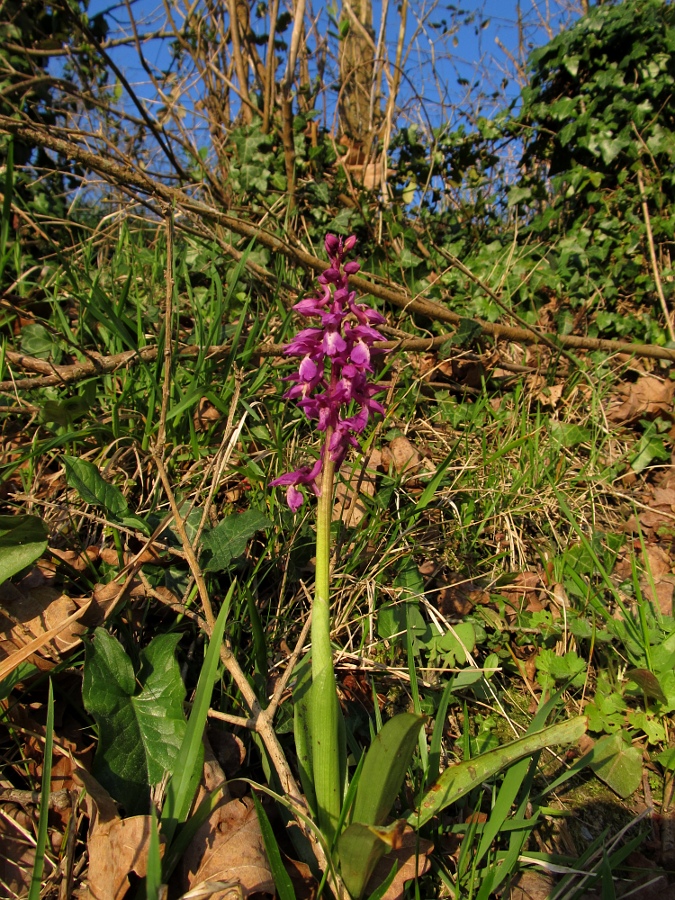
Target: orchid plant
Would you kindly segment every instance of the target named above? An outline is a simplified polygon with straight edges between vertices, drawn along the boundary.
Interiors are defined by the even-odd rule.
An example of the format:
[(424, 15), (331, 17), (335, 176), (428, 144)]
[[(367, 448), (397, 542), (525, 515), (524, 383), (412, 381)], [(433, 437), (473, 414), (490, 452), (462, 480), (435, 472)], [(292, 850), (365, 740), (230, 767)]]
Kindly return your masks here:
[[(330, 538), (335, 475), (351, 447), (359, 449), (358, 435), (364, 432), (373, 414), (386, 412), (375, 396), (379, 389), (372, 382), (374, 357), (384, 349), (374, 345), (383, 338), (376, 327), (386, 322), (380, 313), (356, 300), (356, 293), (349, 290), (349, 276), (359, 271), (359, 262), (347, 259), (357, 240), (328, 234), (324, 245), (331, 264), (318, 279), (318, 292), (295, 305), (297, 313), (318, 323), (300, 331), (284, 350), (287, 355), (300, 359), (297, 371), (286, 378), (291, 385), (284, 397), (294, 399), (324, 437), (316, 464), (301, 467), (270, 482), (271, 486), (285, 486), (287, 503), (294, 513), (302, 506), (307, 492), (317, 497), (316, 575), (311, 628), (311, 670), (307, 659), (302, 663), (294, 692), (294, 730), (300, 773), (307, 801), (329, 853), (329, 866), (339, 866), (341, 882), (355, 900), (361, 899), (379, 858), (396, 846), (405, 824), (419, 828), (444, 809), (497, 773), (524, 758), (531, 757), (552, 744), (575, 742), (588, 727), (584, 716), (544, 728), (555, 701), (543, 702), (524, 737), (448, 768), (417, 797), (417, 808), (390, 825), (386, 824), (410, 764), (425, 716), (401, 712), (383, 724), (348, 785), (344, 726), (336, 691), (330, 635)], [(384, 884), (370, 898), (383, 896)]]
[(355, 785), (345, 808), (347, 771), (344, 732), (335, 682), (330, 634), (330, 541), (335, 476), (351, 447), (359, 448), (358, 436), (364, 432), (373, 414), (386, 412), (375, 396), (379, 389), (372, 382), (374, 356), (385, 351), (373, 345), (384, 338), (376, 328), (386, 322), (377, 310), (356, 301), (356, 293), (349, 288), (348, 278), (360, 270), (359, 262), (346, 259), (356, 245), (356, 238), (327, 234), (324, 246), (331, 265), (318, 277), (318, 291), (293, 307), (304, 318), (316, 320), (318, 324), (302, 329), (285, 348), (286, 355), (300, 359), (298, 370), (284, 379), (292, 384), (284, 396), (296, 402), (324, 437), (319, 457), (313, 466), (303, 466), (270, 482), (270, 486), (285, 486), (288, 505), (295, 513), (305, 501), (304, 490), (317, 497), (316, 570), (311, 629), (311, 679), (304, 699), (296, 702), (295, 733), (304, 790), (325, 840), (339, 860), (343, 879), (352, 896), (360, 897), (376, 862), (391, 845), (391, 838), (368, 830), (365, 838), (357, 829), (377, 829), (383, 826), (401, 786), (424, 718), (408, 713), (394, 717), (382, 729), (364, 760), (360, 781), (364, 790)]

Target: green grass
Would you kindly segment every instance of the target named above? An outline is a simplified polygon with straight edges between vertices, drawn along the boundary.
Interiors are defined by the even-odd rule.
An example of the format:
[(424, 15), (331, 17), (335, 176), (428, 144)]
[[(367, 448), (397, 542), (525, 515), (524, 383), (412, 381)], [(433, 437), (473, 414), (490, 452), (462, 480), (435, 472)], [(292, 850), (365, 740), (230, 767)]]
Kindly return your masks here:
[[(469, 396), (435, 387), (431, 397), (418, 373), (419, 358), (389, 360), (381, 378), (396, 385), (389, 413), (371, 441), (378, 449), (402, 434), (422, 453), (422, 465), (414, 472), (379, 471), (374, 495), (362, 497), (366, 515), (354, 529), (334, 523), (334, 641), (339, 682), (356, 669), (384, 703), (384, 714), (410, 708), (430, 715), (429, 732), (422, 734), (399, 812), (447, 766), (524, 732), (532, 715), (533, 678), (556, 692), (552, 712), (561, 719), (581, 713), (600, 680), (624, 711), (596, 714), (596, 738), (620, 719), (630, 722), (635, 744), (655, 754), (666, 747), (672, 709), (625, 678), (626, 667), (650, 671), (670, 698), (666, 658), (655, 653), (675, 630), (675, 624), (642, 598), (643, 554), (630, 545), (621, 528), (623, 512), (614, 485), (634, 450), (636, 436), (609, 427), (603, 411), (622, 371), (588, 358), (585, 371), (561, 371), (555, 358), (542, 373), (546, 383), (565, 387), (555, 407), (523, 376), (500, 384), (488, 381)], [(271, 520), (229, 567), (204, 576), (216, 607), (236, 582), (225, 636), (264, 708), (309, 608), (304, 584), (311, 590), (314, 531), (311, 503), (293, 517), (278, 491), (267, 489), (269, 479), (316, 456), (320, 445), (301, 415), (281, 397), (284, 360), (258, 353), (262, 342), (282, 342), (293, 329), (288, 290), (268, 291), (212, 244), (176, 232), (172, 320), (164, 322), (167, 252), (165, 229), (124, 225), (66, 259), (55, 254), (36, 284), (43, 294), (36, 321), (44, 326), (43, 356), (58, 363), (158, 346), (154, 360), (131, 359), (115, 371), (18, 394), (39, 409), (28, 427), (25, 417), (1, 412), (4, 447), (0, 460), (5, 510), (39, 515), (50, 527), (50, 546), (62, 552), (98, 548), (84, 568), (53, 558), (58, 586), (80, 600), (112, 580), (143, 546), (143, 530), (82, 499), (64, 478), (63, 456), (87, 459), (123, 494), (130, 511), (155, 532), (170, 509), (152, 456), (162, 426), (165, 434), (164, 462), (190, 538), (238, 512), (257, 508)], [(523, 856), (589, 872), (584, 890), (619, 873), (634, 832), (602, 856), (590, 849), (576, 860), (539, 835), (549, 818), (538, 795), (546, 778), (559, 777), (568, 761), (545, 753), (489, 780), (424, 830), (437, 847), (418, 894), (484, 900), (516, 875)], [(178, 656), (189, 692), (194, 689), (201, 668), (200, 601), (174, 523), (159, 533), (159, 557), (143, 564), (138, 589), (106, 622), (132, 655), (157, 634), (177, 629), (181, 634)], [(472, 627), (475, 646), (469, 665), (430, 664), (437, 626), (452, 628), (459, 620), (436, 610), (443, 587), (463, 581), (482, 596), (461, 618)], [(381, 714), (343, 690), (351, 748), (364, 747)], [(246, 753), (243, 776), (279, 789), (270, 760), (245, 728), (238, 728)], [(224, 674), (215, 686), (212, 708), (231, 717), (250, 715), (241, 688)], [(25, 785), (21, 733), (4, 721), (4, 778)], [(539, 573), (538, 593), (546, 602), (540, 610), (508, 600), (509, 578), (524, 571)], [(13, 693), (14, 703), (44, 702), (44, 681), (29, 678)], [(293, 761), (288, 700), (276, 717), (280, 748)], [(634, 574), (620, 585), (612, 573), (621, 554), (634, 559)], [(279, 282), (307, 286), (306, 276), (277, 261)], [(578, 897), (576, 875), (560, 875), (556, 897)], [(6, 329), (16, 321), (5, 311), (4, 346), (21, 347), (21, 338)], [(500, 671), (454, 681), (458, 670), (486, 666)], [(75, 693), (71, 699), (80, 728), (92, 727)], [(382, 624), (388, 614), (403, 626), (387, 633)], [(525, 661), (539, 654), (537, 665), (524, 680)], [(229, 347), (215, 359), (206, 348), (225, 344)], [(162, 349), (170, 341), (169, 379)], [(275, 838), (267, 821), (266, 842)]]

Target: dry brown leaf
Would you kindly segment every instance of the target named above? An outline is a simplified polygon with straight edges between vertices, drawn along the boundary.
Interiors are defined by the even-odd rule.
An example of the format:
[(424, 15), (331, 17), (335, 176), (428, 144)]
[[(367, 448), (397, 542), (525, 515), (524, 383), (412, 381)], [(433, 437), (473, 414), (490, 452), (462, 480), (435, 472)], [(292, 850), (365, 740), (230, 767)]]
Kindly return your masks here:
[(554, 409), (558, 406), (564, 390), (564, 385), (562, 384), (550, 385), (552, 386), (546, 385), (542, 386), (535, 395), (535, 399), (543, 406), (548, 406)]
[(99, 548), (95, 546), (91, 546), (82, 551), (66, 550), (50, 547), (49, 552), (54, 556), (66, 563), (69, 567), (79, 572), (88, 570), (93, 562), (99, 557)]
[(429, 857), (434, 848), (432, 841), (420, 838), (410, 826), (406, 826), (401, 837), (401, 843), (397, 849), (389, 853), (379, 861), (366, 887), (366, 896), (373, 892), (388, 876), (395, 860), (398, 860), (398, 869), (392, 883), (383, 896), (382, 900), (400, 900), (404, 896), (405, 883), (424, 874), (430, 869), (430, 862)]
[[(18, 587), (6, 582), (0, 589), (0, 639), (6, 647), (8, 641), (16, 648), (21, 648), (35, 638), (39, 637), (62, 623), (82, 606), (56, 588), (49, 585), (43, 585), (25, 591), (22, 584)], [(74, 623), (63, 631), (53, 640), (59, 651), (67, 651), (76, 645), (85, 629), (82, 624)]]
[(673, 397), (675, 390), (675, 383), (671, 381), (665, 381), (653, 375), (641, 376), (636, 383), (625, 383), (620, 386), (617, 392), (619, 402), (611, 404), (607, 414), (608, 418), (615, 423), (624, 424), (629, 424), (637, 422), (642, 418), (655, 418), (659, 416), (671, 416), (673, 411)]
[[(147, 871), (147, 858), (152, 824), (151, 816), (136, 816), (125, 819), (119, 817), (116, 805), (108, 793), (88, 771), (75, 763), (73, 773), (74, 779), (86, 788), (85, 800), (90, 822), (87, 846), (89, 862), (87, 882), (88, 886), (88, 896), (94, 900), (122, 900), (130, 885), (129, 876), (132, 872), (143, 878)], [(160, 853), (164, 850), (163, 839), (160, 832)]]
[[(75, 626), (78, 620), (84, 616), (88, 609), (91, 600), (79, 608), (75, 604), (75, 611), (71, 614), (59, 619), (63, 614), (63, 604), (56, 606), (53, 617), (58, 621), (51, 627), (46, 628), (42, 623), (43, 619), (38, 618), (39, 628), (33, 619), (30, 625), (38, 630), (38, 636), (30, 640), (30, 633), (26, 633), (25, 626), (21, 623), (12, 622), (5, 616), (0, 616), (0, 621), (9, 622), (9, 640), (7, 634), (2, 644), (2, 651), (0, 657), (5, 656), (0, 663), (0, 679), (4, 678), (26, 660), (33, 658), (36, 664), (44, 665), (44, 661), (34, 655), (48, 644), (60, 636), (66, 635), (65, 649), (69, 649), (77, 644), (80, 638), (75, 634)], [(15, 651), (10, 650), (12, 646), (18, 647)]]
[[(275, 894), (274, 883), (266, 856), (258, 820), (253, 801), (249, 798), (239, 800), (233, 800), (218, 807), (196, 834), (182, 859), (186, 890), (206, 881), (236, 882), (240, 884), (244, 898), (253, 893)], [(212, 900), (221, 900), (227, 895), (227, 891), (213, 894)]]
[(388, 446), (383, 449), (381, 456), (381, 464), (388, 471), (391, 467), (396, 473), (400, 474), (405, 472), (409, 474), (417, 470), (421, 461), (421, 457), (419, 453), (412, 443), (406, 437), (398, 436), (391, 440)]
[(35, 857), (34, 846), (25, 838), (25, 833), (33, 835), (35, 829), (30, 817), (25, 811), (13, 804), (3, 803), (0, 807), (2, 814), (0, 818), (0, 878), (2, 883), (17, 896), (25, 896), (29, 889)]
[(336, 494), (332, 514), (333, 521), (340, 520), (348, 527), (354, 527), (358, 525), (367, 513), (366, 507), (360, 498), (361, 494), (371, 497), (375, 496), (377, 468), (381, 465), (382, 457), (379, 450), (373, 449), (368, 459), (365, 470), (361, 463), (352, 465), (348, 481), (339, 481), (336, 488)]
[(129, 876), (131, 872), (143, 878), (147, 872), (147, 860), (151, 830), (153, 826), (152, 818), (146, 814), (123, 819), (116, 818), (109, 822), (98, 822), (88, 837), (88, 854), (89, 858), (88, 883), (90, 896), (96, 900), (123, 900), (130, 885)]
[(659, 578), (671, 572), (672, 562), (670, 554), (662, 545), (653, 543), (646, 543), (645, 548), (646, 562), (648, 565), (651, 576), (655, 579)]
[(552, 876), (543, 872), (526, 870), (517, 875), (510, 888), (508, 895), (508, 900), (547, 900), (551, 894), (555, 883)]

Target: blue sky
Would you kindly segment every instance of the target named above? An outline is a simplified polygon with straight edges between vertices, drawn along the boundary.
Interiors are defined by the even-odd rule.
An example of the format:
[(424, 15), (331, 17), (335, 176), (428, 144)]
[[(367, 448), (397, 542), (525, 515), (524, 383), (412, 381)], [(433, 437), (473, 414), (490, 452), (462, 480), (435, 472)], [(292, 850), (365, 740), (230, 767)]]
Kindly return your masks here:
[[(487, 114), (518, 96), (519, 86), (509, 54), (518, 56), (519, 32), (517, 25), (519, 8), (524, 27), (522, 33), (528, 48), (545, 44), (550, 37), (540, 14), (548, 10), (548, 26), (556, 33), (564, 21), (574, 17), (574, 13), (561, 14), (556, 4), (538, 0), (485, 0), (463, 4), (461, 10), (474, 15), (473, 21), (466, 24), (455, 33), (444, 34), (438, 26), (444, 18), (451, 22), (453, 5), (445, 2), (434, 3), (427, 0), (410, 0), (405, 46), (407, 60), (399, 98), (403, 109), (403, 119), (425, 126), (429, 121), (434, 126), (457, 117), (459, 111), (475, 108), (477, 94), (496, 92), (499, 96), (495, 103), (483, 99), (483, 112)], [(151, 103), (156, 99), (155, 91), (132, 48), (119, 48), (114, 53), (115, 62), (121, 67), (139, 95)], [(152, 30), (162, 23), (164, 15), (161, 0), (133, 0), (131, 5), (141, 32)], [(113, 33), (117, 26), (126, 27), (129, 18), (124, 3), (115, 4), (105, 0), (91, 0), (89, 10), (91, 16), (105, 9)], [(171, 63), (166, 42), (156, 41), (145, 47), (147, 61), (158, 69), (166, 69)], [(400, 20), (397, 4), (391, 3), (388, 21), (387, 40), (390, 57), (394, 58)], [(329, 90), (324, 110), (325, 122), (330, 128), (335, 105)], [(377, 34), (382, 6), (382, 0), (373, 0), (374, 27)], [(313, 10), (323, 10), (320, 30), (329, 26), (325, 12), (326, 4), (317, 3)], [(425, 26), (415, 34), (420, 17)]]

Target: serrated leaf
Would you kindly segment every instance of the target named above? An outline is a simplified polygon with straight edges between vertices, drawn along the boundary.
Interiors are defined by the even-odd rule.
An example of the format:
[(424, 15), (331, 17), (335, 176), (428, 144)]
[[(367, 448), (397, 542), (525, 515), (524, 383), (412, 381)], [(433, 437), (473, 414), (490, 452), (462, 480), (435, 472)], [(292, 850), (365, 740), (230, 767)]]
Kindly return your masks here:
[(519, 760), (549, 746), (572, 743), (578, 740), (587, 729), (587, 717), (581, 716), (563, 723), (557, 724), (525, 736), (511, 743), (487, 752), (460, 764), (448, 767), (441, 775), (439, 779), (423, 797), (418, 810), (409, 815), (408, 820), (413, 827), (420, 827), (448, 806), (464, 796), (488, 778), (507, 768)]
[(589, 755), (589, 766), (597, 776), (623, 799), (629, 797), (640, 786), (642, 778), (642, 751), (637, 747), (626, 744), (620, 732), (612, 735), (605, 735), (597, 741)]
[(174, 653), (180, 634), (159, 635), (140, 654), (141, 665), (138, 675), (134, 673), (131, 661), (118, 641), (101, 628), (97, 628), (93, 641), (85, 645), (86, 654), (83, 688), (84, 705), (97, 722), (99, 739), (94, 765), (94, 775), (116, 800), (122, 803), (128, 815), (145, 812), (148, 804), (149, 786), (160, 782), (166, 771), (172, 772), (186, 729), (183, 705), (185, 691)]
[(352, 821), (367, 825), (383, 825), (400, 790), (415, 749), (420, 728), (425, 721), (425, 717), (409, 713), (401, 713), (388, 720), (376, 736), (367, 752), (358, 786), (352, 814)]
[(244, 512), (231, 515), (222, 520), (216, 527), (205, 535), (203, 539), (204, 547), (212, 551), (212, 557), (205, 567), (205, 571), (226, 571), (230, 566), (233, 560), (240, 556), (245, 550), (248, 542), (257, 532), (266, 528), (272, 524), (270, 520), (256, 509), (250, 509)]
[(34, 563), (43, 554), (47, 547), (48, 530), (43, 520), (36, 516), (26, 515), (0, 516), (0, 585), (18, 572)]

